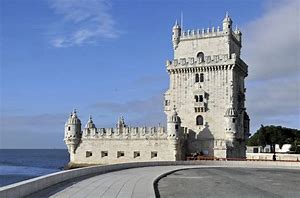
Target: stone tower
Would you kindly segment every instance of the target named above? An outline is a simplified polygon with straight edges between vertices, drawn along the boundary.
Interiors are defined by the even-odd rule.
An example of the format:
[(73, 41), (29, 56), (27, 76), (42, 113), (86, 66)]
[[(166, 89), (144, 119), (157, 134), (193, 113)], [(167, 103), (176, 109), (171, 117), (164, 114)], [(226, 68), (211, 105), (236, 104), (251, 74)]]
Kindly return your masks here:
[(164, 96), (165, 100), (164, 104), (167, 117), (171, 117), (173, 113), (172, 108), (176, 107), (177, 113), (181, 120), (181, 127), (183, 127), (186, 139), (186, 154), (190, 154), (196, 152), (201, 152), (205, 155), (219, 157), (245, 157), (245, 142), (249, 135), (249, 118), (246, 112), (245, 103), (245, 92), (244, 79), (248, 74), (247, 65), (240, 57), (240, 52), (242, 45), (241, 39), (242, 33), (237, 29), (232, 31), (232, 21), (227, 12), (223, 22), (223, 28), (210, 28), (199, 30), (192, 30), (182, 31), (180, 25), (176, 22), (172, 30), (172, 40), (174, 52), (174, 59), (166, 63), (167, 70), (170, 78), (170, 85)]

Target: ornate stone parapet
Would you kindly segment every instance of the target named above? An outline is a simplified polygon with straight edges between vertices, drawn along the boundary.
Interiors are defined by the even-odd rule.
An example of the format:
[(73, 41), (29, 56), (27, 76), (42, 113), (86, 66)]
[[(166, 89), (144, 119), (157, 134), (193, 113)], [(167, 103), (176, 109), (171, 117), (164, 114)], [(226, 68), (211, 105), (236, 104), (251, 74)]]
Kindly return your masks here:
[[(123, 129), (122, 127), (122, 132), (117, 128), (98, 128), (95, 132), (94, 134), (84, 132), (84, 137), (83, 135), (82, 139), (130, 139), (164, 139), (167, 137), (167, 133), (165, 128), (163, 127), (124, 127)], [(86, 128), (85, 131), (87, 130)]]

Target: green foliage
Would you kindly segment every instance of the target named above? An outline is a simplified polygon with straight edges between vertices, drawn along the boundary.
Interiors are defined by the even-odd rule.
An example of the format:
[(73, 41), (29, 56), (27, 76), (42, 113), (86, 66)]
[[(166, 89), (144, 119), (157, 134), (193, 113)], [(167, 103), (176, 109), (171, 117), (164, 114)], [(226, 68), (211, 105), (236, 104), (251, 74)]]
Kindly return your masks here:
[(275, 145), (278, 144), (281, 149), (284, 143), (285, 144), (291, 144), (292, 146), (290, 150), (296, 153), (300, 153), (300, 130), (296, 129), (287, 128), (280, 126), (275, 126), (271, 125), (269, 126), (265, 126), (261, 125), (261, 126), (254, 135), (252, 135), (249, 139), (247, 143), (248, 146), (261, 146), (265, 147), (266, 145), (270, 145), (273, 153), (275, 150)]

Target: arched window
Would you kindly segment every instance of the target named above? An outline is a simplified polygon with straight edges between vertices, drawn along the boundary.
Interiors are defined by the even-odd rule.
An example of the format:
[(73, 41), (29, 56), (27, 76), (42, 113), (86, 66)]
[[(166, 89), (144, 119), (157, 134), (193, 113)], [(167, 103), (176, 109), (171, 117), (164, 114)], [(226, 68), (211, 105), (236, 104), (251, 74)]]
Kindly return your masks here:
[(200, 63), (204, 61), (204, 53), (202, 52), (200, 52), (197, 54), (197, 58)]
[(198, 102), (199, 100), (197, 95), (195, 95), (195, 101)]
[(204, 74), (202, 72), (200, 75), (200, 82), (204, 82)]
[(198, 72), (195, 76), (195, 82), (199, 82), (199, 75)]
[(196, 125), (203, 125), (203, 117), (200, 115), (199, 114), (196, 118)]

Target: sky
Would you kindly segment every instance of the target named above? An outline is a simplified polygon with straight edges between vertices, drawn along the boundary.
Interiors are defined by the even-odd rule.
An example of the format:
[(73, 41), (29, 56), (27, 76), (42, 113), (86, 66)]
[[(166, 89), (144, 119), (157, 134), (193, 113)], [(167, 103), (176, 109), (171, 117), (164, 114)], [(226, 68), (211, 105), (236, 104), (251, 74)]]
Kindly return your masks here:
[(246, 107), (251, 120), (251, 132), (253, 133), (262, 125), (279, 125), (300, 129), (300, 1), (294, 0), (212, 0), (102, 0), (0, 0), (0, 133), (0, 148), (66, 148), (63, 141), (64, 124), (72, 110), (76, 108), (84, 126), (91, 114), (97, 127), (114, 127), (119, 116), (124, 115), (127, 124), (137, 126), (165, 124), (166, 120), (163, 110), (163, 94), (168, 88), (168, 76), (165, 66), (166, 59), (173, 59), (171, 31), (176, 19), (183, 13), (183, 29), (197, 29), (220, 26), (227, 10), (233, 21), (233, 26), (238, 25), (243, 34), (242, 58), (249, 66), (249, 75), (246, 79)]

